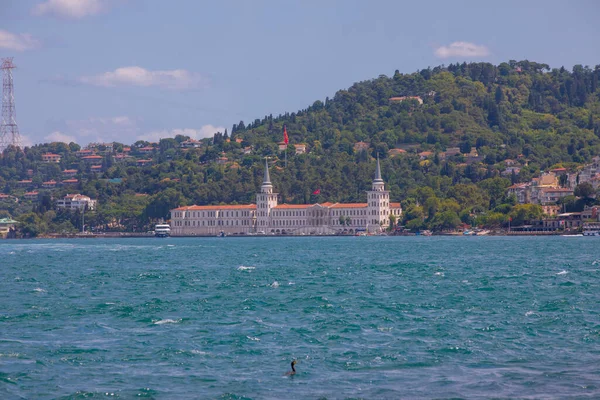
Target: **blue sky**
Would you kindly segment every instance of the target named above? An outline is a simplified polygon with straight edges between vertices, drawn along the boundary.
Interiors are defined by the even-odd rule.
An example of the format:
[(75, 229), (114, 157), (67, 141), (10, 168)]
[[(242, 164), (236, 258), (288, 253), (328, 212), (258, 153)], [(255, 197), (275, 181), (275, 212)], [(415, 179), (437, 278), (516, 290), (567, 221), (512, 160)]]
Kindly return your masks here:
[(430, 66), (466, 61), (488, 61), (496, 64), (503, 61), (527, 59), (548, 64), (552, 67), (600, 64), (599, 28), (600, 4), (594, 1), (442, 1), (414, 2), (389, 0), (221, 1), (177, 0), (0, 0), (0, 57), (13, 57), (18, 68), (14, 73), (17, 120), (25, 144), (74, 140), (81, 144), (98, 141), (118, 141), (130, 144), (140, 139), (155, 140), (181, 133), (201, 139), (242, 120), (248, 122), (266, 115), (297, 111), (359, 81), (392, 74), (397, 69), (406, 74)]

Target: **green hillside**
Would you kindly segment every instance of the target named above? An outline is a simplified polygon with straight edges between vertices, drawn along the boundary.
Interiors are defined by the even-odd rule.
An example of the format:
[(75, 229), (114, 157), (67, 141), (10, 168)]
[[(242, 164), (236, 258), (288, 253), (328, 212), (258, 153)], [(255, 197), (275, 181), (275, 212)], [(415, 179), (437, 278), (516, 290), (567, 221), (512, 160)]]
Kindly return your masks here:
[[(76, 216), (54, 210), (50, 199), (75, 190), (99, 200), (99, 210), (90, 216), (89, 223), (103, 229), (132, 230), (148, 227), (154, 218), (167, 217), (169, 208), (187, 204), (250, 203), (260, 185), (263, 157), (268, 156), (273, 164), (271, 176), (282, 202), (365, 201), (375, 166), (373, 159), (378, 153), (382, 161), (382, 172), (392, 199), (402, 201), (405, 212), (404, 222), (410, 227), (451, 228), (461, 222), (499, 225), (506, 222), (509, 215), (523, 215), (523, 206), (514, 206), (514, 199), (506, 198), (504, 189), (513, 182), (526, 181), (543, 170), (560, 164), (572, 170), (600, 153), (600, 65), (594, 68), (575, 66), (572, 71), (527, 61), (511, 61), (497, 66), (487, 63), (453, 64), (406, 74), (382, 75), (375, 79), (358, 83), (298, 112), (234, 124), (230, 132), (217, 133), (213, 140), (204, 140), (200, 148), (182, 149), (180, 144), (188, 138), (163, 139), (156, 145), (140, 141), (131, 146), (130, 160), (118, 161), (113, 156), (122, 153), (122, 143), (103, 153), (102, 172), (96, 174), (76, 155), (79, 145), (56, 143), (32, 146), (22, 152), (7, 148), (0, 160), (0, 187), (3, 193), (21, 196), (26, 189), (18, 181), (31, 178), (34, 189), (49, 179), (61, 180), (61, 170), (77, 168), (77, 187), (40, 190), (39, 201), (31, 203), (0, 200), (5, 214), (22, 219), (39, 233), (53, 230), (60, 223), (66, 229), (79, 223)], [(286, 167), (277, 143), (283, 140), (283, 125), (290, 136)], [(42, 153), (53, 152), (63, 156), (58, 164), (42, 164)], [(293, 144), (306, 144), (307, 154), (295, 155)], [(135, 159), (152, 159), (152, 165), (136, 167)], [(519, 173), (505, 174), (508, 165), (518, 165)], [(367, 151), (356, 151), (356, 142), (366, 142)], [(149, 154), (141, 154), (139, 150), (146, 146), (154, 147)], [(110, 182), (110, 178), (122, 178), (122, 183)], [(534, 217), (539, 209), (527, 209)], [(320, 195), (311, 194), (320, 188)]]

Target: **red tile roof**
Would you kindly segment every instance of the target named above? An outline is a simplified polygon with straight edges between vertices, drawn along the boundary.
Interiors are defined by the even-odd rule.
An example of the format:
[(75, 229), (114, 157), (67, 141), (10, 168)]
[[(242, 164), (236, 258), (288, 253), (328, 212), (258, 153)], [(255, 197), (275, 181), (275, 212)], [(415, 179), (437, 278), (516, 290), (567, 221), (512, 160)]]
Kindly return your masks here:
[(311, 204), (280, 204), (273, 208), (278, 209), (305, 209), (310, 207), (314, 205)]
[(364, 208), (368, 207), (368, 203), (337, 203), (333, 205), (332, 204), (331, 208)]

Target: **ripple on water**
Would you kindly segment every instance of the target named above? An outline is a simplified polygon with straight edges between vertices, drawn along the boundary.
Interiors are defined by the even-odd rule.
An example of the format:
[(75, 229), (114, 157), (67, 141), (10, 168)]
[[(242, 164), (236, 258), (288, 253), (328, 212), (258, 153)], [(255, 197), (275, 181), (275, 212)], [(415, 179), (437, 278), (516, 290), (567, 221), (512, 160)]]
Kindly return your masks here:
[[(168, 242), (144, 239), (0, 242), (0, 255), (11, 256), (11, 263), (2, 266), (4, 298), (0, 315), (1, 398), (86, 398), (90, 397), (203, 398), (288, 398), (291, 392), (310, 398), (481, 398), (493, 393), (498, 397), (558, 398), (571, 397), (600, 398), (597, 382), (597, 354), (589, 350), (600, 341), (597, 311), (589, 305), (600, 303), (597, 284), (600, 249), (559, 238), (435, 238), (404, 237), (336, 238), (171, 238)], [(295, 357), (303, 359), (294, 378), (282, 377)], [(556, 254), (570, 262), (557, 264)]]

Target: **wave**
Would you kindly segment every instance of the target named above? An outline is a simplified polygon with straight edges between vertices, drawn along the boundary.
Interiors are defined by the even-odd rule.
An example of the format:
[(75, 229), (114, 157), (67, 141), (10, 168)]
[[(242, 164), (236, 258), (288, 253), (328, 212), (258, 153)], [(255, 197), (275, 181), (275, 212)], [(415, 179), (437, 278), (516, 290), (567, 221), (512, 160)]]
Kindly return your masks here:
[(176, 319), (178, 320), (170, 319), (162, 319), (152, 323), (156, 324), (154, 325), (172, 324), (176, 324), (181, 322), (183, 320), (181, 319)]
[(563, 270), (555, 274), (558, 275), (565, 275), (569, 273), (565, 270)]
[(255, 267), (253, 266), (246, 266), (242, 265), (238, 267), (237, 270), (242, 271), (246, 271), (246, 270), (250, 271), (251, 270), (255, 270)]

